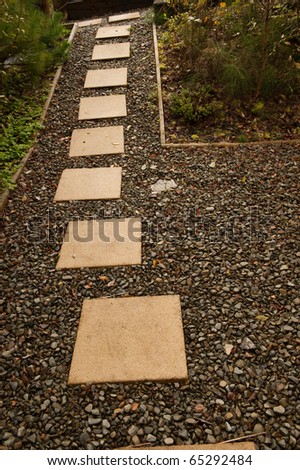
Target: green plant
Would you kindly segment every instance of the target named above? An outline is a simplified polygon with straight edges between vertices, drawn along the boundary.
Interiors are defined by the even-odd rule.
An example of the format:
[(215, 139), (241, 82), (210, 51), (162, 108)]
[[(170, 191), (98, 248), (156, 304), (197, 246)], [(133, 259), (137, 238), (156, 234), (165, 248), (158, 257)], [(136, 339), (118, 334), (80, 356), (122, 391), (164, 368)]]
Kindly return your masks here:
[(251, 80), (245, 69), (243, 69), (241, 65), (237, 63), (229, 63), (224, 63), (223, 69), (221, 75), (221, 80), (228, 96), (231, 98), (241, 98), (247, 95), (249, 95), (252, 89), (252, 85)]
[(158, 102), (158, 93), (157, 88), (156, 86), (151, 89), (151, 90), (148, 94), (148, 99), (147, 104), (150, 109), (152, 109), (157, 110)]
[(0, 103), (0, 114), (8, 105), (10, 112), (3, 123), (3, 114), (0, 122), (1, 126), (0, 153), (0, 175), (1, 181), (0, 188), (1, 192), (5, 187), (12, 187), (11, 177), (18, 167), (20, 161), (33, 144), (35, 135), (38, 129), (41, 129), (40, 118), (44, 98), (33, 96), (29, 98), (15, 98), (9, 102), (7, 98), (2, 99)]
[(249, 141), (247, 140), (249, 140), (247, 136), (243, 134), (242, 134), (238, 136), (237, 137), (237, 142), (241, 143), (245, 143)]
[(61, 22), (63, 14), (55, 12), (50, 16), (44, 14), (40, 9), (35, 6), (34, 0), (6, 0), (1, 3), (0, 36), (0, 69), (2, 72), (2, 88), (5, 84), (6, 75), (10, 73), (15, 74), (16, 71), (22, 74), (26, 74), (30, 82), (37, 81), (40, 77), (57, 64), (62, 61), (65, 56), (69, 46), (67, 41), (62, 39), (65, 31)]
[(205, 47), (206, 31), (199, 21), (188, 13), (184, 12), (177, 15), (169, 19), (167, 23), (167, 30), (163, 35), (162, 39), (164, 44), (171, 47), (171, 49), (176, 51), (179, 56), (182, 69), (189, 69), (195, 67), (196, 62), (201, 54), (204, 47)]
[(190, 0), (166, 0), (166, 2), (173, 13), (174, 14), (178, 14), (187, 10), (188, 10), (191, 2)]
[(180, 93), (175, 93), (171, 95), (171, 110), (174, 116), (182, 117), (186, 120), (190, 122), (195, 122), (196, 118), (192, 101), (192, 97), (187, 89), (183, 89)]
[(264, 110), (265, 106), (263, 101), (261, 100), (260, 100), (256, 102), (251, 109), (251, 112), (255, 115), (261, 115)]
[(167, 14), (165, 12), (161, 11), (155, 11), (154, 14), (153, 20), (156, 25), (160, 25), (164, 24), (167, 20)]
[[(61, 22), (62, 17), (61, 13), (45, 14), (37, 6), (36, 0), (0, 0), (0, 163), (1, 189), (12, 186), (11, 177), (18, 167), (20, 161), (33, 144), (37, 130), (41, 128), (40, 120), (41, 110), (45, 99), (43, 95), (45, 90), (42, 86), (37, 87), (39, 80), (43, 77), (48, 84), (47, 73), (65, 58), (69, 45), (64, 38), (65, 30)], [(43, 2), (43, 7), (47, 8), (48, 2)]]
[(248, 0), (223, 3), (215, 7), (210, 7), (208, 1), (201, 0), (191, 3), (189, 12), (179, 13), (169, 20), (167, 24), (167, 30), (164, 36), (165, 48), (176, 51), (180, 65), (182, 77), (188, 73), (197, 77), (199, 83), (203, 84), (209, 81), (221, 86), (228, 99), (241, 98), (260, 99), (268, 99), (276, 93), (293, 94), (300, 91), (299, 71), (300, 55), (299, 28), (299, 14), (295, 8), (288, 8), (279, 0)]
[(174, 116), (178, 116), (191, 123), (194, 123), (210, 116), (217, 117), (223, 108), (223, 103), (214, 98), (213, 89), (207, 85), (206, 86), (202, 86), (197, 90), (182, 89), (179, 93), (175, 93), (171, 95), (171, 109)]

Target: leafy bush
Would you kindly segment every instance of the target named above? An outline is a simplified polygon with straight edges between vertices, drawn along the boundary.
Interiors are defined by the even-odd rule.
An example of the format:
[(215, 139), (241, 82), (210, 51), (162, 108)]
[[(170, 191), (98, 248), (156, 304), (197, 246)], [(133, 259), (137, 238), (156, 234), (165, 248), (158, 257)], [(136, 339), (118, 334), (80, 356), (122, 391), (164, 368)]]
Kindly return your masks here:
[(187, 70), (189, 75), (193, 73), (197, 78), (198, 83), (203, 84), (209, 81), (222, 86), (227, 99), (248, 97), (255, 100), (259, 98), (267, 99), (276, 93), (289, 94), (297, 94), (300, 90), (299, 72), (300, 52), (299, 29), (299, 12), (293, 5), (289, 7), (279, 0), (236, 0), (229, 3), (222, 2), (215, 7), (213, 2), (201, 0), (190, 2), (190, 12), (180, 13), (169, 20), (164, 39), (167, 47), (176, 51), (179, 58), (183, 77)]
[(61, 22), (62, 17), (61, 13), (54, 13), (50, 16), (43, 13), (36, 5), (37, 1), (33, 0), (0, 0), (0, 163), (1, 189), (12, 186), (11, 177), (16, 170), (20, 161), (34, 142), (36, 131), (41, 127), (40, 122), (41, 110), (45, 100), (43, 87), (37, 82), (64, 59), (69, 46), (68, 42), (64, 40), (65, 30)]
[(0, 62), (1, 84), (4, 89), (7, 82), (11, 83), (9, 75), (15, 75), (19, 73), (27, 77), (31, 84), (37, 81), (42, 76), (63, 60), (68, 49), (68, 42), (62, 39), (65, 31), (61, 22), (62, 18), (62, 14), (57, 12), (50, 16), (45, 15), (35, 4), (34, 0), (2, 0), (0, 8)]
[(221, 81), (227, 94), (231, 98), (242, 98), (249, 94), (253, 89), (252, 82), (247, 70), (243, 69), (240, 65), (232, 62), (228, 62), (223, 65), (223, 69), (221, 75)]
[[(1, 115), (0, 124), (2, 128), (0, 143), (0, 163), (1, 161), (0, 174), (1, 178), (0, 191), (7, 187), (12, 187), (11, 176), (17, 169), (20, 161), (30, 148), (34, 141), (34, 137), (37, 130), (42, 127), (39, 120), (42, 110), (41, 101), (43, 100), (36, 97), (24, 98), (20, 99), (15, 98), (14, 100), (3, 99), (0, 105), (0, 113)], [(2, 112), (6, 106), (11, 112), (6, 116)]]
[(196, 62), (201, 54), (206, 45), (207, 35), (207, 30), (195, 18), (190, 16), (186, 11), (173, 17), (168, 21), (167, 32), (163, 37), (164, 42), (177, 52), (179, 56), (181, 65), (183, 69), (189, 69), (195, 67)]
[(197, 90), (182, 89), (180, 93), (174, 93), (171, 97), (171, 107), (172, 113), (176, 116), (181, 117), (185, 120), (191, 123), (194, 123), (209, 116), (213, 116), (216, 118), (223, 108), (223, 104), (214, 98), (213, 93), (213, 89), (208, 85), (202, 86)]

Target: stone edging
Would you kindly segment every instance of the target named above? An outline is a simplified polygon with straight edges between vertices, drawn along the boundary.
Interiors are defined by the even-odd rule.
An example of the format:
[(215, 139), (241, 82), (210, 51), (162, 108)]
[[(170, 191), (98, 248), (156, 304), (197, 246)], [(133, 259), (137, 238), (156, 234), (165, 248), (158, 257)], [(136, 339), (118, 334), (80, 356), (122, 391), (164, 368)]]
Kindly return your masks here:
[(167, 148), (192, 148), (215, 147), (229, 147), (266, 145), (287, 144), (300, 144), (300, 139), (276, 140), (270, 140), (246, 142), (245, 143), (239, 142), (225, 142), (227, 141), (216, 142), (208, 143), (210, 142), (195, 143), (191, 142), (183, 143), (167, 143), (166, 138), (164, 116), (163, 104), (162, 89), (158, 47), (157, 32), (155, 23), (153, 23), (153, 34), (156, 68), (157, 83), (158, 95), (159, 117), (160, 123), (160, 138), (162, 147)]
[[(61, 64), (58, 68), (52, 82), (51, 88), (49, 92), (48, 97), (44, 106), (40, 119), (41, 125), (45, 121), (46, 115), (48, 110), (58, 82), (62, 72), (63, 66)], [(28, 151), (21, 161), (17, 170), (11, 179), (13, 183), (17, 183), (17, 181), (24, 169), (28, 160), (32, 154), (35, 144), (28, 150)], [(3, 211), (7, 203), (10, 194), (12, 190), (6, 188), (0, 197), (0, 212)], [(73, 40), (78, 29), (78, 23), (74, 23), (71, 32), (67, 41), (71, 44)]]

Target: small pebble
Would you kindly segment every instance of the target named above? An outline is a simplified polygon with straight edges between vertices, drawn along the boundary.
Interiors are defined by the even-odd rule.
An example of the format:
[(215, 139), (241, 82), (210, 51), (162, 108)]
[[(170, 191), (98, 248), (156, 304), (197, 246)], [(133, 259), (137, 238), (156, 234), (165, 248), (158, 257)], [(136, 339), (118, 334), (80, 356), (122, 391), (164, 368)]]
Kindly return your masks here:
[(275, 413), (281, 415), (285, 413), (285, 408), (282, 406), (281, 405), (274, 407), (273, 410)]

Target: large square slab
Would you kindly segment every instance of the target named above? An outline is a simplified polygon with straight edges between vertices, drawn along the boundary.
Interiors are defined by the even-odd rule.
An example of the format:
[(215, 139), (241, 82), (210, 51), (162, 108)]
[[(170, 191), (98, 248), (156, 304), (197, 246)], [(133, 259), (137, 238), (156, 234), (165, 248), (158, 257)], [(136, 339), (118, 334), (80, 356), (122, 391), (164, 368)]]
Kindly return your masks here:
[(118, 383), (150, 381), (179, 381), (188, 379), (180, 301), (179, 295), (166, 295), (168, 296), (133, 297), (113, 299), (109, 298), (92, 299), (84, 301), (68, 380), (69, 384), (92, 383)]
[(126, 99), (125, 95), (106, 95), (108, 96), (89, 97), (85, 97), (80, 100), (79, 114), (78, 118), (79, 120), (94, 119), (110, 118), (119, 117), (123, 117), (127, 115), (126, 104)]
[(99, 88), (106, 87), (127, 86), (127, 68), (113, 68), (111, 69), (104, 69), (88, 70), (85, 81), (84, 88)]
[(79, 200), (91, 200), (112, 199), (116, 199), (120, 198), (121, 190), (122, 168), (118, 167), (113, 167), (109, 168), (83, 168), (65, 169), (62, 173), (54, 199), (56, 201)]
[(126, 21), (127, 20), (136, 19), (140, 17), (140, 13), (138, 12), (134, 12), (132, 13), (122, 14), (118, 15), (114, 15), (109, 17), (109, 23), (114, 22)]
[(130, 31), (131, 27), (130, 25), (122, 25), (120, 26), (115, 26), (103, 27), (99, 28), (96, 34), (96, 39), (103, 39), (119, 37), (126, 37), (130, 35)]
[(93, 51), (92, 60), (106, 60), (122, 58), (130, 58), (130, 42), (125, 42), (123, 43), (116, 43), (100, 45), (95, 45)]
[(97, 220), (71, 221), (68, 226), (61, 249), (58, 262), (56, 266), (56, 269), (113, 266), (136, 265), (141, 264), (141, 220), (138, 218), (125, 218), (121, 219), (111, 219)]
[(124, 153), (124, 131), (123, 126), (110, 126), (106, 127), (102, 127), (82, 129), (77, 129), (73, 131), (71, 141), (69, 155), (70, 157), (89, 156)]

